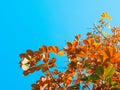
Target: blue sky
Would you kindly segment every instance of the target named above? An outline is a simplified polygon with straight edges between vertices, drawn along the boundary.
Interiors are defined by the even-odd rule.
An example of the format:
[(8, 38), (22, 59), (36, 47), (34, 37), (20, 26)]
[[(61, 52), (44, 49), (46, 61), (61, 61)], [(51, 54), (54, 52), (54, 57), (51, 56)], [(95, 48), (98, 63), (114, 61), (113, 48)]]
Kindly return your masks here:
[(38, 80), (41, 74), (40, 72), (36, 72), (33, 74), (28, 75), (30, 76), (24, 77), (22, 74), (22, 70), (19, 66), (19, 60), (20, 62), (19, 54), (26, 51), (26, 49), (29, 49), (36, 50), (42, 45), (56, 45), (60, 47), (61, 48), (65, 46), (65, 42), (73, 40), (74, 36), (79, 33), (84, 37), (85, 37), (86, 32), (90, 31), (91, 30), (86, 28), (92, 27), (93, 23), (97, 22), (101, 13), (104, 12), (108, 12), (111, 16), (114, 19), (110, 22), (114, 25), (119, 26), (120, 24), (120, 10), (119, 12), (120, 6), (120, 0), (1, 0), (0, 3), (0, 42), (1, 40), (0, 49), (1, 64), (0, 67), (0, 86), (1, 90), (31, 90), (31, 84)]

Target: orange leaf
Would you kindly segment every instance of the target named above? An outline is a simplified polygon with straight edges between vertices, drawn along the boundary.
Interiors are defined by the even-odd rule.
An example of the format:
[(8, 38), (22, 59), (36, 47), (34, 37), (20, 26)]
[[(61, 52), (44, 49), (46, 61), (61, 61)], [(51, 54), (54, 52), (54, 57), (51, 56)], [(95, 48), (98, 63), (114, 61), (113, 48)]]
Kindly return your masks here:
[(50, 73), (54, 74), (58, 74), (58, 70), (56, 69), (52, 72)]
[(58, 47), (56, 46), (48, 46), (48, 50), (47, 48), (48, 52), (52, 52), (56, 54), (58, 53)]
[(112, 59), (111, 58), (112, 63), (119, 63), (120, 61), (120, 52), (116, 53)]
[(73, 43), (73, 48), (76, 48), (77, 44), (78, 46), (78, 41), (73, 41), (72, 45)]
[(65, 86), (68, 86), (72, 81), (72, 77), (70, 76), (66, 79), (65, 84)]
[(56, 55), (58, 52), (58, 47), (57, 46), (53, 46), (53, 51)]
[(48, 64), (51, 64), (56, 62), (56, 58), (52, 58), (49, 62)]
[(26, 56), (26, 54), (20, 54), (20, 58), (25, 58)]
[(72, 48), (72, 44), (69, 42), (67, 42), (67, 46), (69, 50), (70, 49)]
[(87, 40), (83, 40), (83, 42), (85, 45), (89, 45), (89, 42)]
[(47, 51), (47, 47), (43, 45), (42, 48), (41, 46), (42, 51), (46, 53)]
[(49, 56), (49, 55), (50, 54), (46, 53), (42, 56), (44, 63), (48, 62)]
[(80, 35), (79, 33), (76, 37), (75, 35), (75, 39), (78, 40), (80, 39)]
[(49, 68), (56, 67), (56, 64), (54, 63), (52, 64), (51, 65), (50, 63)]
[(26, 53), (29, 54), (33, 54), (33, 51), (31, 50), (27, 50)]
[(71, 82), (72, 78), (73, 77), (68, 77), (68, 81), (69, 79)]

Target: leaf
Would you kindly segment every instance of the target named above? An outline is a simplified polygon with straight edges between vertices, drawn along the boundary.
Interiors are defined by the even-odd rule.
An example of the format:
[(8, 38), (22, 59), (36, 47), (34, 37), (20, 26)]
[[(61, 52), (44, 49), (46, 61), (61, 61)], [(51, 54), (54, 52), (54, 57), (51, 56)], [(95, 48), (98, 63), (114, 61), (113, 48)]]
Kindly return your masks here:
[(47, 50), (49, 51), (47, 52), (52, 52), (56, 54), (58, 53), (58, 47), (56, 46), (48, 46)]
[(79, 33), (76, 37), (75, 35), (75, 39), (78, 40), (80, 39), (80, 35)]
[(52, 58), (49, 62), (48, 64), (52, 64), (56, 62), (56, 58)]
[(85, 76), (80, 79), (83, 81), (87, 81), (89, 79), (87, 78), (89, 77)]
[(49, 68), (56, 67), (56, 64), (54, 63), (52, 64), (51, 65), (50, 63)]
[(72, 79), (72, 77), (71, 76), (66, 79), (71, 81)]
[(77, 44), (78, 46), (78, 41), (74, 40), (72, 43), (72, 48), (76, 48)]
[(58, 74), (59, 73), (57, 69), (56, 69), (52, 72), (50, 73), (54, 74)]
[(48, 62), (49, 57), (49, 53), (46, 53), (42, 55), (42, 60), (43, 58), (44, 63)]
[(107, 78), (112, 76), (115, 72), (115, 70), (113, 66), (108, 66), (105, 72), (105, 77)]
[(72, 43), (71, 42), (67, 42), (67, 46), (69, 50), (70, 49), (72, 48)]
[(120, 87), (118, 86), (114, 87), (112, 87), (111, 90), (120, 90)]
[(40, 86), (37, 84), (32, 84), (31, 87), (32, 85), (32, 90), (40, 90)]
[(56, 55), (58, 52), (58, 47), (57, 46), (53, 46), (53, 51)]
[(113, 63), (120, 63), (120, 52), (117, 52), (111, 60)]
[(80, 84), (75, 84), (75, 85), (68, 87), (68, 90), (80, 90)]
[(100, 18), (99, 23), (104, 24), (105, 23), (103, 19), (101, 19)]
[(26, 53), (31, 55), (31, 54), (35, 53), (31, 50), (27, 50)]
[(109, 15), (107, 15), (109, 14), (105, 12), (103, 13), (102, 13), (101, 17), (102, 19), (107, 18), (108, 20), (112, 20), (111, 16)]
[(101, 76), (105, 73), (104, 72), (103, 66), (98, 66), (96, 69), (96, 73)]
[(24, 77), (25, 76), (29, 74), (30, 73), (40, 70), (43, 66), (45, 64), (40, 64), (42, 65), (39, 65), (35, 67), (29, 69), (23, 72)]
[(72, 77), (71, 76), (67, 76), (69, 77), (65, 79), (65, 86), (68, 86), (72, 81)]
[(83, 40), (83, 42), (85, 45), (89, 45), (89, 42), (87, 40)]
[(26, 58), (26, 54), (20, 54), (20, 58)]
[(88, 80), (93, 81), (99, 80), (101, 78), (97, 75), (95, 74), (91, 74), (93, 75), (88, 76)]
[(107, 82), (108, 82), (110, 86), (112, 83), (112, 78), (108, 78)]
[(115, 85), (116, 87), (117, 83), (116, 81), (112, 81), (111, 83), (114, 87)]
[(42, 65), (38, 65), (36, 68), (36, 72), (37, 71), (39, 70), (43, 68), (41, 67), (45, 64), (40, 64)]
[[(44, 53), (48, 52), (47, 51), (47, 47), (43, 45), (41, 48)], [(39, 48), (39, 50), (40, 50), (40, 49)]]
[(42, 72), (44, 72), (48, 70), (48, 68), (46, 64), (43, 64), (42, 67)]
[(57, 55), (61, 56), (65, 55), (64, 51), (62, 50), (60, 51), (59, 51)]
[(108, 50), (110, 49), (108, 48), (106, 48), (105, 51), (106, 55), (110, 58), (111, 56), (110, 52), (113, 52)]

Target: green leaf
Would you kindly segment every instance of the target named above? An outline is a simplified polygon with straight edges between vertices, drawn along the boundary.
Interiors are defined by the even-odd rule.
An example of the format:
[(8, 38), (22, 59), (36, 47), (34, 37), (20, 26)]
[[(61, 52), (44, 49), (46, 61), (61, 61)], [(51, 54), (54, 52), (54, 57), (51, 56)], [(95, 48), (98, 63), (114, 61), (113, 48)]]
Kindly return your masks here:
[(80, 84), (76, 84), (67, 88), (69, 89), (67, 90), (79, 90), (80, 88)]
[(93, 81), (99, 80), (101, 78), (97, 75), (95, 74), (91, 74), (93, 75), (88, 76), (88, 80)]
[(108, 78), (107, 81), (109, 84), (110, 86), (112, 83), (112, 78)]
[(116, 81), (112, 81), (111, 85), (112, 83), (112, 86), (116, 86), (117, 84), (117, 82)]
[(105, 73), (104, 72), (103, 66), (99, 66), (98, 68), (97, 66), (96, 73), (100, 76), (101, 76)]
[(107, 78), (112, 76), (115, 72), (115, 70), (113, 66), (108, 66), (105, 72), (105, 77)]
[(115, 87), (111, 88), (111, 90), (120, 90), (120, 88), (118, 87)]
[(88, 80), (89, 79), (85, 76), (86, 77), (82, 77), (81, 80), (84, 81)]

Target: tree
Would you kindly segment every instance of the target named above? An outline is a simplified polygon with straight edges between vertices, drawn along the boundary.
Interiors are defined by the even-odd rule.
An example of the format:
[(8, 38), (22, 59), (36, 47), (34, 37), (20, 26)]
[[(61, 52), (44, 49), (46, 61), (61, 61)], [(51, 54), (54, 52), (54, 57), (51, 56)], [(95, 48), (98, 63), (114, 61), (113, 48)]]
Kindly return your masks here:
[[(87, 33), (87, 37), (83, 40), (80, 38), (80, 34), (78, 34), (72, 42), (67, 42), (67, 46), (60, 50), (57, 46), (46, 46), (44, 45), (37, 50), (38, 51), (27, 50), (26, 53), (20, 54), (21, 59), (20, 63), (20, 67), (25, 71), (23, 73), (25, 76), (36, 71), (41, 70), (44, 74), (44, 76), (41, 76), (39, 80), (34, 84), (32, 84), (32, 90), (79, 90), (81, 86), (83, 90), (86, 88), (94, 90), (120, 90), (120, 42), (120, 28), (118, 27), (112, 27), (110, 24), (111, 17), (105, 12), (106, 13), (102, 13), (101, 17), (97, 25), (94, 24), (93, 31)], [(56, 68), (56, 64), (57, 60), (55, 57), (51, 57), (51, 53), (53, 53), (58, 56), (65, 56), (67, 57), (69, 62), (65, 71), (61, 72)], [(111, 30), (110, 34), (103, 31), (103, 30), (108, 29), (110, 32)], [(90, 84), (92, 84), (91, 88)], [(38, 63), (41, 62), (41, 64)]]

